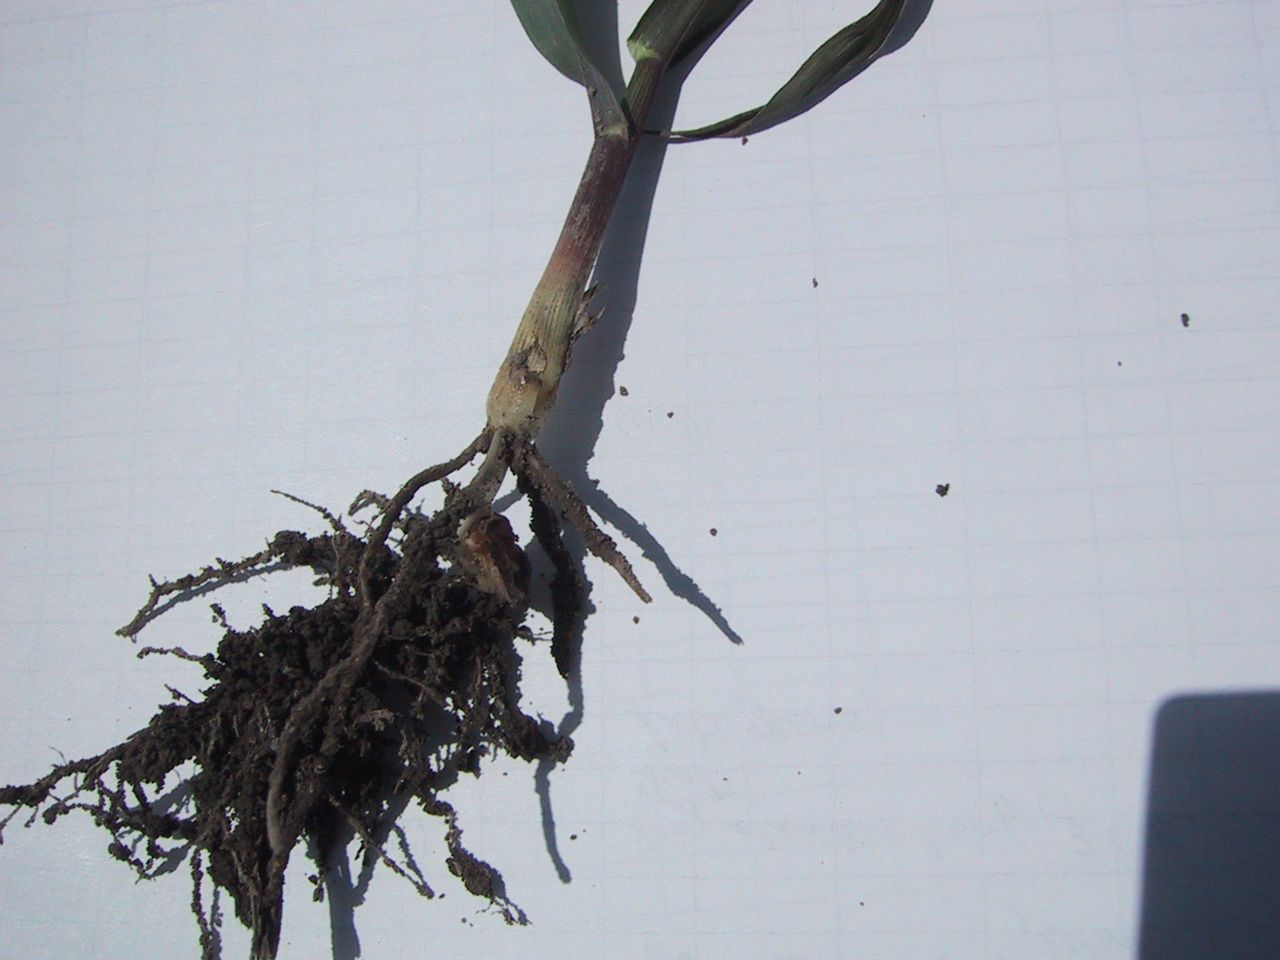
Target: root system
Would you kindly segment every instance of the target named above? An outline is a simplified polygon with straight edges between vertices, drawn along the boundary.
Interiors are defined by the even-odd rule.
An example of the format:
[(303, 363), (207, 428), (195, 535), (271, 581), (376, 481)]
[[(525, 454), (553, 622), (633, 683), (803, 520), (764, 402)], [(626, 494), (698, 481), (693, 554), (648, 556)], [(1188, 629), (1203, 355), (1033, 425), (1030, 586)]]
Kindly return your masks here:
[[(193, 882), (193, 906), (205, 960), (220, 953), (218, 891), (229, 893), (236, 917), (251, 931), (254, 960), (274, 958), (280, 937), (285, 870), (295, 846), (304, 841), (321, 873), (337, 839), (355, 835), (366, 852), (413, 883), (427, 898), (435, 895), (409, 856), (394, 857), (385, 844), (407, 800), (445, 822), (446, 868), (514, 924), (525, 920), (508, 898), (499, 871), (465, 849), (458, 813), (441, 794), (460, 774), (480, 775), (483, 759), (498, 752), (524, 760), (565, 760), (573, 744), (521, 710), (519, 638), (527, 638), (528, 562), (506, 519), (488, 509), (498, 482), (510, 466), (533, 510), (533, 533), (552, 563), (553, 655), (562, 674), (573, 668), (561, 630), (585, 605), (585, 579), (562, 539), (566, 514), (591, 548), (631, 573), (614, 546), (530, 446), (505, 444), (486, 433), (453, 461), (419, 473), (392, 499), (363, 493), (349, 512), (373, 510), (375, 519), (357, 532), (324, 509), (328, 530), (316, 535), (282, 530), (261, 552), (237, 562), (219, 561), (193, 575), (153, 584), (146, 605), (120, 633), (131, 638), (172, 605), (247, 576), (284, 568), (310, 568), (329, 589), (324, 602), (278, 614), (266, 608), (259, 626), (233, 630), (219, 606), (213, 609), (224, 633), (213, 654), (144, 647), (139, 655), (166, 655), (197, 663), (209, 684), (197, 698), (174, 692), (143, 730), (96, 756), (61, 764), (35, 783), (0, 788), (0, 803), (12, 808), (0, 828), (27, 810), (25, 822), (52, 821), (81, 810), (110, 834), (109, 851), (145, 878), (170, 870), (188, 856)], [(446, 487), (445, 505), (431, 516), (407, 506), (422, 487), (439, 480)], [(490, 454), (470, 485), (457, 487), (446, 478), (483, 450)]]

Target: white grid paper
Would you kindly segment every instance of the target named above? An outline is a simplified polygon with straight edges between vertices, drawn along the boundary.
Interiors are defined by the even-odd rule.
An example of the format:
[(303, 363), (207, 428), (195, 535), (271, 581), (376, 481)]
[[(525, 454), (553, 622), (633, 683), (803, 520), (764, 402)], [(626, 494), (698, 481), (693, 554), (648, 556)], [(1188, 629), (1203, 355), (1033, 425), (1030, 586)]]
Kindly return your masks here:
[[(438, 868), (439, 824), (413, 817), (407, 826), (442, 901), (424, 902), (384, 870), (354, 917), (366, 957), (655, 957), (1132, 958), (1139, 942), (1149, 753), (1158, 708), (1176, 694), (1276, 689), (1280, 505), (1278, 18), (1266, 2), (1057, 1), (936, 3), (915, 39), (806, 117), (770, 134), (667, 151), (644, 250), (635, 314), (590, 471), (723, 612), (741, 647), (639, 564), (656, 603), (645, 608), (599, 566), (582, 669), (586, 712), (573, 759), (551, 778), (559, 847), (573, 881), (562, 885), (544, 846), (530, 769), (508, 763), (457, 791), (469, 844), (499, 867), (533, 926), (508, 930)], [(485, 390), (562, 217), (587, 144), (582, 98), (536, 56), (506, 3), (8, 2), (0, 18), (0, 644), (0, 781), (30, 780), (58, 758), (100, 750), (142, 725), (175, 673), (111, 638), (143, 597), (146, 574), (174, 575), (313, 519), (267, 491), (276, 487), (335, 507), (454, 452), (477, 428)], [(0, 851), (0, 925), (15, 957), (197, 956), (184, 876), (137, 886), (83, 822), (10, 830)], [(759, 100), (813, 44), (858, 13), (835, 3), (760, 1), (686, 84), (678, 118), (699, 123)], [(330, 955), (327, 908), (311, 904), (299, 857), (287, 898), (282, 959)], [(198, 603), (152, 638), (215, 637)], [(530, 664), (531, 696), (555, 717), (563, 708), (545, 665)], [(244, 609), (301, 585), (243, 588)]]

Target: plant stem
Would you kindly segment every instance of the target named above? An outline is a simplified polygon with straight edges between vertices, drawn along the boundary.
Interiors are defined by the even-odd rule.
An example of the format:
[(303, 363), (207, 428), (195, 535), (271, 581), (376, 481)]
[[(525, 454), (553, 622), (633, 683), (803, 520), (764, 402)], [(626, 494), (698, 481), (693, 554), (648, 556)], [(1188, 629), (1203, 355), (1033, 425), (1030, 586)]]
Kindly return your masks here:
[(575, 338), (589, 325), (587, 284), (597, 258), (667, 64), (663, 58), (645, 58), (638, 61), (623, 99), (629, 111), (627, 126), (597, 127), (595, 138), (570, 209), (545, 271), (534, 291), (489, 394), (487, 405), (488, 427), (497, 433), (526, 441), (536, 438), (554, 401)]

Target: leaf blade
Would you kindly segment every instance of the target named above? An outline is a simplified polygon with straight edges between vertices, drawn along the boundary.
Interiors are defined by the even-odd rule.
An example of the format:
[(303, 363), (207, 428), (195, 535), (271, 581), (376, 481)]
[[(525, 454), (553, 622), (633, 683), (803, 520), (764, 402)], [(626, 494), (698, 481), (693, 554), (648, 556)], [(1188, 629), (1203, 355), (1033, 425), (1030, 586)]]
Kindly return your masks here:
[[(654, 56), (665, 59), (669, 63), (675, 63), (728, 23), (749, 4), (752, 0), (653, 0), (643, 14), (627, 40), (628, 50), (637, 61), (646, 56)], [(698, 8), (687, 28), (677, 26)]]
[(535, 47), (551, 65), (568, 78), (580, 83), (584, 83), (581, 61), (586, 58), (586, 51), (571, 10), (567, 9), (563, 0), (510, 0), (523, 28)]
[(510, 0), (521, 24), (530, 40), (543, 57), (563, 75), (587, 88), (597, 130), (616, 124), (625, 124), (625, 117), (616, 94), (604, 73), (590, 56), (571, 3), (567, 0)]
[(701, 127), (671, 133), (671, 139), (680, 143), (719, 137), (738, 137), (755, 133), (799, 116), (833, 93), (868, 66), (881, 51), (901, 16), (906, 0), (880, 0), (872, 11), (838, 32), (818, 47), (793, 75), (764, 105)]

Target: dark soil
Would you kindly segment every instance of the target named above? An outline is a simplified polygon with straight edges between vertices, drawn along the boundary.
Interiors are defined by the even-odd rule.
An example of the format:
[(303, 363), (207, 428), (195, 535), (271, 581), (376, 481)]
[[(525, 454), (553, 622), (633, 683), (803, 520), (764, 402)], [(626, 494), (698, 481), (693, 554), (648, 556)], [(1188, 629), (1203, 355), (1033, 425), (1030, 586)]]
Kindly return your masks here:
[[(498, 871), (466, 850), (457, 812), (440, 794), (461, 774), (480, 775), (482, 760), (498, 751), (523, 760), (566, 758), (573, 746), (521, 710), (519, 638), (532, 639), (525, 625), (529, 568), (505, 518), (477, 510), (465, 491), (447, 483), (446, 505), (432, 517), (405, 507), (424, 482), (442, 479), (439, 470), (411, 481), (393, 501), (365, 493), (352, 509), (376, 507), (376, 518), (357, 534), (325, 510), (329, 530), (317, 535), (282, 530), (260, 552), (239, 562), (223, 561), (176, 581), (152, 584), (151, 596), (134, 621), (119, 632), (131, 638), (165, 609), (234, 580), (285, 568), (310, 568), (330, 590), (326, 601), (278, 614), (265, 607), (258, 627), (234, 630), (214, 606), (223, 634), (215, 652), (196, 656), (181, 648), (140, 650), (199, 663), (208, 684), (196, 698), (175, 691), (144, 729), (96, 756), (61, 764), (35, 783), (0, 788), (0, 803), (11, 808), (0, 829), (25, 809), (27, 824), (82, 810), (110, 835), (109, 851), (144, 878), (171, 871), (186, 856), (193, 880), (192, 903), (205, 959), (220, 956), (218, 890), (230, 895), (236, 917), (251, 931), (254, 960), (274, 957), (280, 936), (285, 867), (300, 841), (323, 874), (329, 853), (354, 834), (368, 860), (378, 859), (430, 897), (434, 894), (407, 851), (395, 859), (385, 847), (399, 812), (412, 802), (444, 822), (448, 869), (473, 894), (490, 902), (511, 923), (524, 923), (524, 915), (508, 899)], [(557, 570), (552, 585), (557, 624), (572, 618), (585, 602), (585, 582), (561, 540), (561, 513), (521, 476), (521, 488), (534, 509), (534, 533)], [(557, 635), (551, 647), (563, 675), (571, 669), (564, 641)]]

